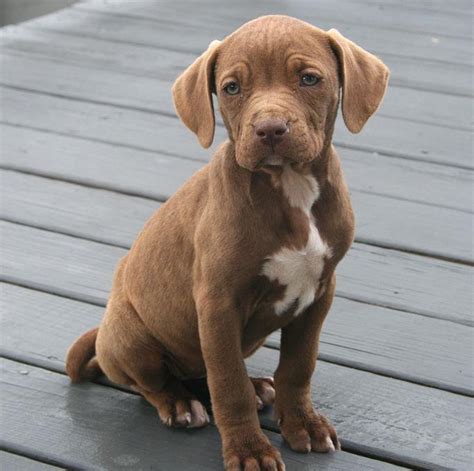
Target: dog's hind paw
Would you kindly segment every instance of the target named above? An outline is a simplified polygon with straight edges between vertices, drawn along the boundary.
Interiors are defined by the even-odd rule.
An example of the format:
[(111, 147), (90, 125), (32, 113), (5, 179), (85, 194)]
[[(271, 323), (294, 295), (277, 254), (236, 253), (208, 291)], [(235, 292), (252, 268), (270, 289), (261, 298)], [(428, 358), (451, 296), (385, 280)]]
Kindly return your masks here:
[(260, 378), (250, 378), (253, 384), (255, 389), (257, 405), (257, 409), (260, 410), (267, 406), (274, 404), (275, 396), (274, 381), (272, 377), (262, 377)]
[(162, 422), (166, 425), (170, 427), (201, 428), (209, 424), (210, 420), (209, 416), (203, 404), (199, 401), (178, 381), (174, 380), (166, 384), (160, 392), (153, 392), (147, 391), (137, 386), (131, 387), (136, 391), (143, 395), (156, 409)]
[(158, 412), (163, 423), (168, 426), (173, 427), (200, 428), (210, 424), (210, 418), (205, 408), (201, 403), (201, 402), (195, 399), (189, 400), (177, 400), (174, 405), (171, 405), (163, 410), (163, 407)]

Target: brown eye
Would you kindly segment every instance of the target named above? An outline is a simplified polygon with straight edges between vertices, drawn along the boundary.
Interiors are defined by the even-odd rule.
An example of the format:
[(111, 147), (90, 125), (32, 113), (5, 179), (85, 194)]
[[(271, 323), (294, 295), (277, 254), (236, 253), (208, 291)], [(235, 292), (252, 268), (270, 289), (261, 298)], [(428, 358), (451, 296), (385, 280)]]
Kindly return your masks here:
[(301, 77), (300, 84), (302, 86), (313, 86), (320, 82), (321, 79), (318, 77), (312, 74), (305, 74)]
[(229, 84), (224, 87), (224, 90), (227, 94), (232, 95), (237, 95), (240, 91), (240, 86), (235, 82), (230, 82)]

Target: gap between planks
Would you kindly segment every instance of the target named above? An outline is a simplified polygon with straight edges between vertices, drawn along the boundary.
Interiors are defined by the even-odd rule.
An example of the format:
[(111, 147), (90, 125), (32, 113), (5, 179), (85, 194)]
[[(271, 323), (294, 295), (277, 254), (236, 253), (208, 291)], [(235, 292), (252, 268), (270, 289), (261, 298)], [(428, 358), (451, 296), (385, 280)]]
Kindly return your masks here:
[(40, 453), (31, 452), (27, 447), (21, 446), (10, 446), (1, 440), (0, 445), (0, 465), (3, 471), (57, 471), (61, 470), (65, 471), (67, 468), (67, 463), (58, 461), (50, 458)]

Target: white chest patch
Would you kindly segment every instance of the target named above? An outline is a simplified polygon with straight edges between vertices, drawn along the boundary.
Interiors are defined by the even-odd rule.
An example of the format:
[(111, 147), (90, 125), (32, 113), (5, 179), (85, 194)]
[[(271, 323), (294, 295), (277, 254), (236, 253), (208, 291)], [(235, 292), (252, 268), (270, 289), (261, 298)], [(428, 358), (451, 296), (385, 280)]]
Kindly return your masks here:
[(316, 179), (311, 175), (300, 175), (289, 166), (284, 169), (281, 179), (281, 184), (283, 191), (289, 202), (290, 206), (303, 210), (308, 217), (309, 229), (309, 236), (305, 247), (299, 250), (292, 249), (284, 247), (265, 261), (262, 271), (263, 275), (285, 287), (284, 297), (275, 304), (275, 314), (282, 315), (297, 301), (295, 316), (299, 314), (314, 301), (323, 269), (325, 259), (331, 255), (330, 249), (321, 237), (311, 214), (311, 207), (319, 196), (319, 186)]

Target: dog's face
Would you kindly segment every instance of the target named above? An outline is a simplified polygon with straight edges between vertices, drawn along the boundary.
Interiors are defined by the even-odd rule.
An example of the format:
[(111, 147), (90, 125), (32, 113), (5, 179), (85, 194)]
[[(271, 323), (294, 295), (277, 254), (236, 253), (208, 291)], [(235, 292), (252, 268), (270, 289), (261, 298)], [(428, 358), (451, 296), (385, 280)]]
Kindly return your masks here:
[(283, 16), (266, 16), (248, 23), (221, 42), (213, 41), (205, 53), (179, 77), (173, 88), (176, 109), (184, 123), (197, 134), (202, 145), (208, 147), (212, 142), (214, 131), (214, 117), (211, 92), (217, 93), (221, 113), (230, 138), (235, 144), (236, 159), (241, 166), (252, 171), (286, 163), (304, 163), (316, 160), (331, 138), (339, 100), (339, 91), (342, 86), (343, 114), (347, 126), (353, 132), (359, 132), (381, 101), (387, 84), (388, 70), (380, 60), (358, 47), (334, 30), (325, 32), (299, 20)]
[(339, 94), (338, 66), (324, 33), (296, 20), (284, 21), (277, 17), (269, 17), (249, 23), (225, 40), (221, 45), (215, 69), (215, 87), (222, 115), (230, 137), (234, 141), (238, 163), (251, 171), (266, 165), (282, 165), (285, 161), (306, 162), (313, 160), (322, 150), (326, 136), (335, 118)]

